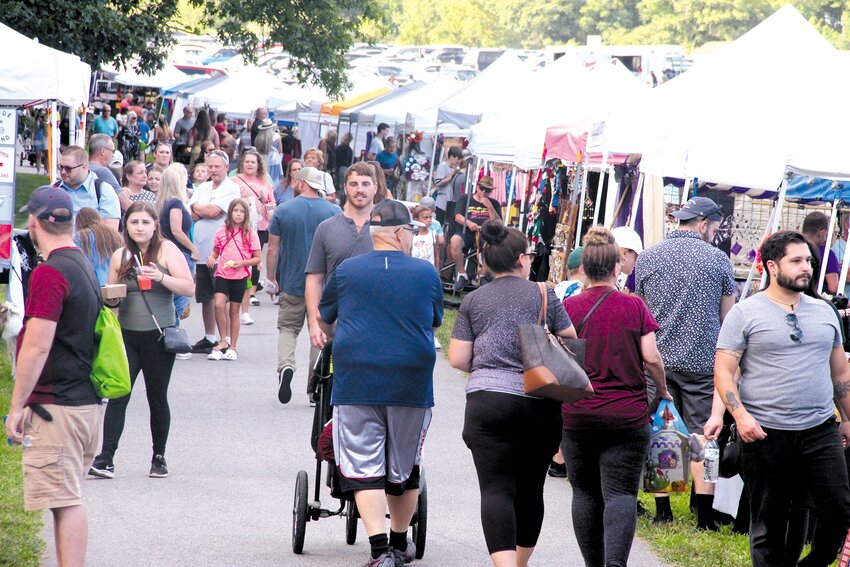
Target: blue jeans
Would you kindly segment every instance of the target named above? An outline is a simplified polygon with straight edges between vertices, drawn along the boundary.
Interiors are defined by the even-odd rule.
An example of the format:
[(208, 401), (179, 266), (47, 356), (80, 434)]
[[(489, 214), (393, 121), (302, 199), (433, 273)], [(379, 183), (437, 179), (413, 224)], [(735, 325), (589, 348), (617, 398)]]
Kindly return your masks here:
[[(173, 299), (176, 317), (176, 326), (180, 327), (180, 317), (183, 312), (189, 305), (191, 297), (185, 296), (174, 295)], [(190, 272), (194, 277), (195, 269), (195, 262), (191, 259), (190, 254), (184, 252), (183, 254), (186, 259)]]

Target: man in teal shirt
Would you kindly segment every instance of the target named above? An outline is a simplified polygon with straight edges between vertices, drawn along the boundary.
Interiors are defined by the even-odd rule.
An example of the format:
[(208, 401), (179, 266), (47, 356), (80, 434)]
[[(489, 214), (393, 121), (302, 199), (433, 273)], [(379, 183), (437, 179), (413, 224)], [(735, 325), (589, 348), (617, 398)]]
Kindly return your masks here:
[(114, 139), (117, 135), (118, 131), (118, 126), (116, 120), (111, 117), (111, 108), (107, 105), (103, 107), (101, 115), (94, 119), (92, 128), (92, 132), (96, 134), (98, 133), (105, 134)]

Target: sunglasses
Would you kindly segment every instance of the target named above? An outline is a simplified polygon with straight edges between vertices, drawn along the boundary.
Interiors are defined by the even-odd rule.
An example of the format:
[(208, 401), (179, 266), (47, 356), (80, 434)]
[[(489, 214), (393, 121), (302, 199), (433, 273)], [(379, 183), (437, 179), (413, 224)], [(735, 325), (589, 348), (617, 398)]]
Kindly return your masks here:
[(786, 315), (785, 320), (786, 324), (792, 327), (790, 334), (791, 341), (798, 343), (802, 341), (803, 332), (799, 324), (798, 318), (794, 313)]
[(66, 172), (70, 172), (85, 165), (86, 164), (79, 164), (75, 166), (69, 166), (61, 165), (62, 164), (58, 165), (58, 170)]

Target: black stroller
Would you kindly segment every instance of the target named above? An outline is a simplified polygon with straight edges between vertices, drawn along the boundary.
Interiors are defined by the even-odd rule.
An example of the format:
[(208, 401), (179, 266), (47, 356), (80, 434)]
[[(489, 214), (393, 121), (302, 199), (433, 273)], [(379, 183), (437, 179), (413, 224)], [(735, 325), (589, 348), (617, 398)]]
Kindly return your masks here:
[[(308, 473), (303, 470), (297, 472), (293, 507), (292, 548), (294, 553), (299, 554), (303, 552), (307, 522), (335, 516), (345, 517), (346, 544), (353, 545), (356, 541), (359, 515), (353, 494), (343, 492), (340, 487), (336, 465), (332, 458), (333, 453), (331, 427), (332, 407), (330, 403), (333, 380), (333, 366), (331, 354), (331, 346), (329, 342), (321, 352), (314, 367), (312, 381), (314, 398), (316, 402), (311, 438), (311, 444), (316, 456), (315, 481), (313, 495), (313, 501), (309, 500), (309, 484)], [(425, 549), (427, 525), (427, 489), (424, 472), (420, 464), (420, 493), (418, 497), (417, 508), (411, 520), (412, 534), (416, 547), (416, 558), (421, 560)], [(325, 473), (325, 483), (330, 489), (330, 496), (339, 501), (338, 509), (323, 508), (320, 499), (323, 462), (328, 462)]]

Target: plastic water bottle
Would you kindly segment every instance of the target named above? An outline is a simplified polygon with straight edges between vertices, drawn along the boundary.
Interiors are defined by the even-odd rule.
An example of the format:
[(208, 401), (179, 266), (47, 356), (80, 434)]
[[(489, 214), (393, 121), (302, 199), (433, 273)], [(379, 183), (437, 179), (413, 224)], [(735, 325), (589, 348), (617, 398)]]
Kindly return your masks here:
[(270, 294), (275, 294), (278, 290), (276, 285), (267, 279), (263, 277), (259, 282), (263, 289), (263, 290)]
[(704, 482), (715, 483), (718, 481), (719, 473), (719, 460), (720, 456), (719, 447), (715, 439), (711, 439), (706, 443), (704, 451), (705, 456), (704, 461)]

